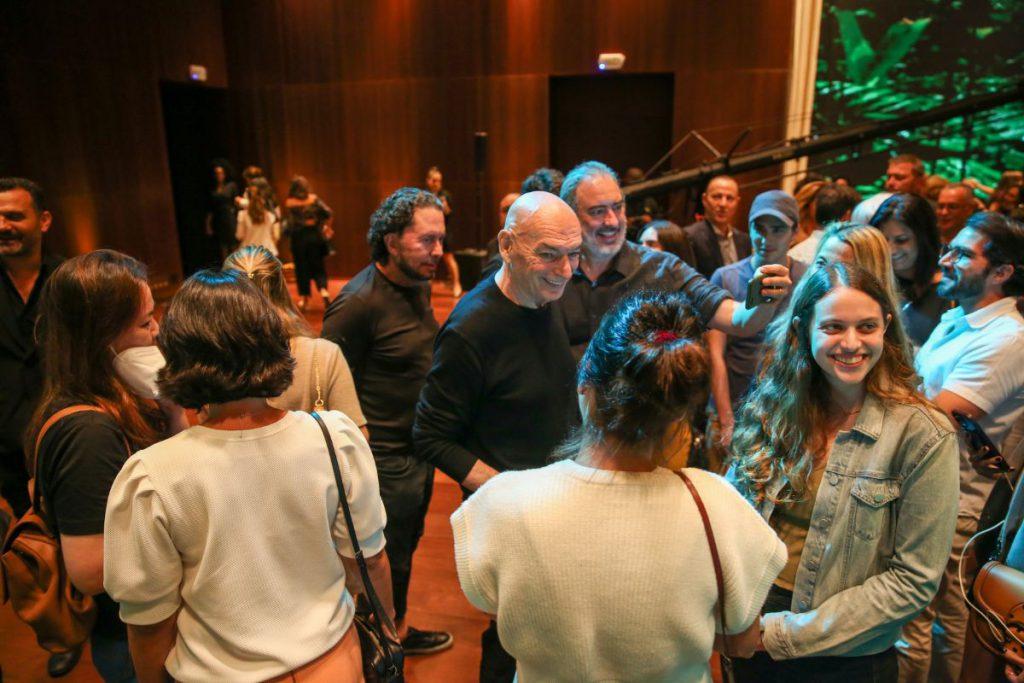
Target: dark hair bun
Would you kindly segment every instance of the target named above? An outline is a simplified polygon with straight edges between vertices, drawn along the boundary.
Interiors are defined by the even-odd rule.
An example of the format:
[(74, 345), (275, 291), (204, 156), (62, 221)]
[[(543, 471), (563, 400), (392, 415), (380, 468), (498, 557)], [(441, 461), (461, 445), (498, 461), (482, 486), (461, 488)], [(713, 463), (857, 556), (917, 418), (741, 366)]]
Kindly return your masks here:
[(701, 342), (702, 327), (684, 296), (678, 293), (640, 292), (623, 300), (604, 318), (581, 363), (579, 382), (593, 390), (593, 424), (602, 434), (627, 444), (636, 444), (646, 441), (659, 442), (670, 426), (690, 416), (706, 402), (709, 364), (706, 350)]

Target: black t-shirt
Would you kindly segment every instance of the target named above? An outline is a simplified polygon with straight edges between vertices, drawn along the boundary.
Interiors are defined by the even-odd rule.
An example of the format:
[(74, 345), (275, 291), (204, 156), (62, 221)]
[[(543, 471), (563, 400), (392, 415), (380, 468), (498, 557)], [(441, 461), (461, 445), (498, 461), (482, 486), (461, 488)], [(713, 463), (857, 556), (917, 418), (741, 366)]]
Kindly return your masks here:
[(370, 446), (376, 457), (413, 455), (412, 429), (415, 406), (431, 365), (433, 343), (438, 327), (430, 302), (430, 286), (401, 287), (388, 280), (372, 263), (349, 281), (326, 311), (321, 335), (341, 348), (351, 370), (359, 399), (370, 433)]
[[(53, 424), (44, 436), (39, 449), (39, 481), (47, 518), (56, 533), (73, 536), (102, 534), (107, 500), (113, 481), (130, 455), (122, 430), (108, 413), (84, 411), (64, 417)], [(119, 619), (117, 606), (105, 593), (95, 596), (98, 608), (96, 631), (109, 635), (123, 635), (126, 627)]]
[[(22, 443), (23, 433), (36, 406), (43, 377), (34, 332), (41, 293), (46, 281), (63, 259), (53, 255), (44, 255), (39, 274), (27, 301), (23, 300), (1, 260), (0, 263), (0, 375), (3, 379), (3, 388), (0, 392), (0, 453), (9, 454), (12, 463), (19, 468), (23, 467)], [(1, 468), (7, 458), (0, 458)]]
[(550, 305), (535, 310), (518, 306), (505, 297), (492, 277), (483, 281), (460, 301), (439, 334), (435, 344), (433, 364), (417, 405), (414, 437), (417, 453), (460, 483), (478, 459), (499, 470), (544, 467), (553, 449), (567, 436), (570, 426), (577, 421), (575, 382), (576, 365), (562, 320)]

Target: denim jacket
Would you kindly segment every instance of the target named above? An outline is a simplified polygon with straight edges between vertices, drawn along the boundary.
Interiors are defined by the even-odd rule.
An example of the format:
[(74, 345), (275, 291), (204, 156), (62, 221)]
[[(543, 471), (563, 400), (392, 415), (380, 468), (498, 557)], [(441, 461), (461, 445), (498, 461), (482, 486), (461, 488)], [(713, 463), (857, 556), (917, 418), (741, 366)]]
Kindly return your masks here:
[[(903, 624), (915, 617), (933, 598), (950, 554), (956, 521), (959, 485), (957, 439), (944, 415), (921, 406), (884, 402), (869, 393), (853, 428), (836, 436), (816, 498), (804, 548), (795, 579), (791, 611), (765, 614), (763, 640), (767, 651), (775, 660), (813, 656), (857, 656), (878, 653), (894, 646)], [(756, 507), (767, 521), (775, 505), (767, 501)], [(781, 481), (768, 486), (773, 498), (781, 489)], [(727, 477), (735, 482), (734, 468)]]

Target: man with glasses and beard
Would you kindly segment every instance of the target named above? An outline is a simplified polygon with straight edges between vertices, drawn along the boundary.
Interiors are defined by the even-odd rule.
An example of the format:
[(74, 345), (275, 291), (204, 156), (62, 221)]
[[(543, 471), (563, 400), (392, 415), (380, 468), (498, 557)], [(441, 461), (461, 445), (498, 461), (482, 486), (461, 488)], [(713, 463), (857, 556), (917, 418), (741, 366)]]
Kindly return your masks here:
[(430, 302), (430, 282), (442, 258), (445, 225), (442, 201), (429, 191), (406, 186), (385, 199), (372, 216), (367, 237), (373, 262), (348, 282), (326, 311), (321, 336), (340, 345), (351, 370), (370, 434), (369, 443), (376, 462), (381, 495), (387, 515), (385, 531), (386, 548), (391, 568), (396, 621), (406, 654), (429, 654), (449, 648), (454, 640), (449, 632), (425, 631), (408, 626), (405, 620), (413, 554), (421, 537), (432, 491), (434, 467), (415, 457), (412, 430), (416, 402), (431, 366), (433, 342), (438, 328)]
[[(987, 211), (973, 215), (940, 257), (941, 278), (937, 294), (960, 305), (945, 313), (915, 359), (924, 394), (951, 417), (954, 410), (975, 420), (996, 446), (1001, 448), (1014, 422), (1024, 415), (1024, 319), (1018, 310), (1016, 298), (1024, 294), (1024, 226), (999, 214)], [(968, 615), (958, 577), (958, 564), (966, 542), (977, 530), (980, 513), (1000, 474), (998, 457), (985, 458), (972, 464), (966, 451), (962, 451), (960, 465), (959, 516), (950, 559), (936, 595), (927, 609), (904, 627), (902, 639), (897, 645), (900, 656), (901, 681), (927, 681), (929, 672), (934, 620), (941, 626), (935, 647), (940, 651), (944, 670), (940, 675), (941, 680), (957, 680), (960, 674)], [(1007, 464), (1017, 469), (1021, 464), (1018, 458)]]

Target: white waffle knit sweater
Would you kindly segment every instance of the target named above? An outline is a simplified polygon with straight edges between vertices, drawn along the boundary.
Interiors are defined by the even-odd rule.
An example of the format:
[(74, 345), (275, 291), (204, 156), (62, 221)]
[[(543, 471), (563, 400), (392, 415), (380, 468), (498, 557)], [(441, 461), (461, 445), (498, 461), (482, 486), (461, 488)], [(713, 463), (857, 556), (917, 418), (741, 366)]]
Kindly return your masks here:
[[(708, 665), (716, 629), (716, 581), (704, 529), (693, 499), (677, 475), (663, 468), (649, 473), (616, 472), (585, 467), (570, 461), (562, 461), (538, 470), (502, 473), (489, 481), (452, 515), (458, 573), (463, 590), (472, 604), (496, 616), (502, 645), (517, 659), (519, 681), (712, 681)], [(721, 559), (725, 579), (728, 632), (744, 631), (756, 619), (770, 586), (786, 561), (786, 547), (756, 512), (723, 478), (700, 470), (686, 469), (707, 507)]]

